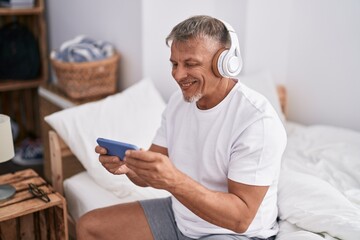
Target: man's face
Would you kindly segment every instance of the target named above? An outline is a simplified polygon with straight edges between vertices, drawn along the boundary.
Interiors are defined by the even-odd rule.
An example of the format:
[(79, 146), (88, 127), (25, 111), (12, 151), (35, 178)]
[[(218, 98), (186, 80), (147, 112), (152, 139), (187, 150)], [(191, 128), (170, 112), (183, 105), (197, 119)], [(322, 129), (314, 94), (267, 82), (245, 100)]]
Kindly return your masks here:
[(196, 39), (192, 39), (185, 42), (178, 41), (174, 41), (171, 46), (171, 54), (170, 61), (172, 64), (172, 75), (181, 88), (185, 100), (190, 102), (194, 101), (200, 104), (211, 99), (212, 95), (216, 92), (216, 88), (219, 80), (212, 71), (211, 67), (213, 58), (218, 49), (220, 49), (220, 44), (208, 38), (198, 38)]

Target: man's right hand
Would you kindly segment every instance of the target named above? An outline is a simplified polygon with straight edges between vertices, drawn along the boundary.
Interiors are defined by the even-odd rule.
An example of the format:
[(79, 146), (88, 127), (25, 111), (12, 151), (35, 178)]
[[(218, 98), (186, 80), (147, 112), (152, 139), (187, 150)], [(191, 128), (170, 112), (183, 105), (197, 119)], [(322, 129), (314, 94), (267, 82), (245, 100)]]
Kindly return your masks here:
[(95, 152), (99, 154), (99, 160), (103, 167), (109, 172), (116, 175), (126, 174), (129, 173), (130, 169), (126, 166), (125, 162), (120, 160), (119, 157), (106, 155), (107, 151), (106, 149), (98, 145), (95, 148)]

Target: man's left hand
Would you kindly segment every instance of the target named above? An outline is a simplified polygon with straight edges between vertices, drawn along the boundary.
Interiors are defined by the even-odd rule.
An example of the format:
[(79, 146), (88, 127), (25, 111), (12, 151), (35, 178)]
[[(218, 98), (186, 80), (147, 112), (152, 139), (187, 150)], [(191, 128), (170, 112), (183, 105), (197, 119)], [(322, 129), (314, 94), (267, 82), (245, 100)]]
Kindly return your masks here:
[(125, 160), (126, 166), (132, 170), (150, 186), (156, 188), (171, 191), (171, 189), (175, 187), (178, 182), (181, 172), (175, 167), (167, 156), (163, 154), (155, 152), (142, 150), (128, 150), (125, 156)]

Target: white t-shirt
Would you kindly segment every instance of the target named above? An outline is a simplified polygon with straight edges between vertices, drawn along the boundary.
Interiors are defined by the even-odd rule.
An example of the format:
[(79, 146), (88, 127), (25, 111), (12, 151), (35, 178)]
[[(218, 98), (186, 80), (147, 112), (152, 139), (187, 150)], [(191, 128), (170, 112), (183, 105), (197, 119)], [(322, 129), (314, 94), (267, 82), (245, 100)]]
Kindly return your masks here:
[[(268, 191), (253, 221), (244, 235), (265, 238), (277, 234), (278, 226), (276, 219), (278, 214), (277, 203), (277, 186), (281, 159), (286, 143), (286, 133), (277, 113), (265, 97), (238, 82), (222, 102), (209, 110), (199, 110), (195, 103), (184, 102), (181, 90), (173, 94), (163, 114), (162, 123), (152, 143), (168, 148), (169, 157), (176, 167), (202, 185), (211, 190), (223, 192), (228, 192), (228, 179), (241, 183), (260, 186), (270, 186)], [(233, 231), (208, 223), (193, 213), (173, 197), (173, 209), (176, 222), (181, 232), (188, 237), (197, 238), (210, 234), (233, 234)]]

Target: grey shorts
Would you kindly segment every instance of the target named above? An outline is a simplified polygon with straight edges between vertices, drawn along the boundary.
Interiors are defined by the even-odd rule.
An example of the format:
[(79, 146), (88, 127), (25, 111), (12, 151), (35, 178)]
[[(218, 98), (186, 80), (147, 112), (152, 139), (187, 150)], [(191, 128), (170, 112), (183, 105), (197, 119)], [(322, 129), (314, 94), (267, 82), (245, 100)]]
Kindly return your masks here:
[[(146, 217), (151, 229), (153, 236), (155, 240), (194, 240), (186, 236), (181, 233), (176, 224), (172, 207), (172, 201), (170, 197), (166, 198), (154, 199), (149, 200), (145, 200), (139, 201), (145, 213)], [(199, 238), (202, 240), (262, 240), (259, 238), (249, 238), (245, 236), (236, 235), (228, 234), (214, 234)], [(274, 240), (275, 236), (267, 239), (270, 240)]]

